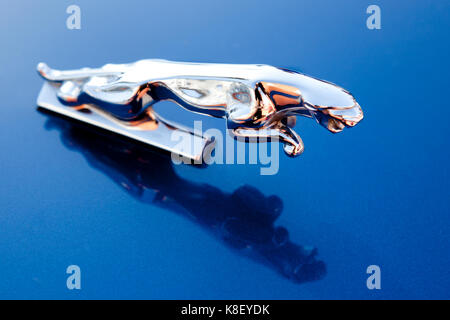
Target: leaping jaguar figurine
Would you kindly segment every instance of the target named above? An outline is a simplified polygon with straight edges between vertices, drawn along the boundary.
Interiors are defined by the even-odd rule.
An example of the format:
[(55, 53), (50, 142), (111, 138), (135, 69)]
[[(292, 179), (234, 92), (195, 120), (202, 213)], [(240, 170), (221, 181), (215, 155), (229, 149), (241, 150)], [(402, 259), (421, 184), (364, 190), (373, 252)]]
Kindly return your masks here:
[(107, 64), (100, 68), (62, 71), (52, 69), (42, 62), (38, 66), (38, 71), (47, 81), (60, 83), (57, 95), (60, 101), (67, 105), (95, 104), (119, 120), (126, 121), (135, 121), (144, 115), (154, 103), (164, 100), (172, 100), (188, 110), (202, 114), (226, 119), (228, 127), (234, 136), (251, 139), (260, 138), (277, 138), (284, 142), (284, 151), (291, 156), (302, 154), (304, 147), (301, 138), (292, 128), (295, 124), (297, 115), (310, 117), (333, 133), (340, 132), (346, 127), (354, 127), (363, 117), (362, 109), (350, 93), (332, 83), (320, 80), (292, 71), (265, 65), (186, 63), (150, 59), (128, 64)]

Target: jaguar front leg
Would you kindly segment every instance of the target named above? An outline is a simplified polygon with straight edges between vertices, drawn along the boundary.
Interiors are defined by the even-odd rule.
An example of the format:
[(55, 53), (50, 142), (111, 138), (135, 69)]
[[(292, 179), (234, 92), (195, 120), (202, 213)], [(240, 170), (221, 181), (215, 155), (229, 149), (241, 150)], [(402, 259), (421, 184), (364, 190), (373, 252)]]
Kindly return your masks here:
[(256, 128), (238, 127), (231, 130), (234, 137), (238, 139), (247, 139), (251, 142), (260, 142), (261, 139), (267, 141), (277, 139), (284, 143), (284, 150), (287, 155), (293, 157), (297, 156), (303, 153), (304, 149), (304, 145), (302, 140), (298, 133), (297, 133), (291, 128), (287, 125), (280, 122), (268, 128)]

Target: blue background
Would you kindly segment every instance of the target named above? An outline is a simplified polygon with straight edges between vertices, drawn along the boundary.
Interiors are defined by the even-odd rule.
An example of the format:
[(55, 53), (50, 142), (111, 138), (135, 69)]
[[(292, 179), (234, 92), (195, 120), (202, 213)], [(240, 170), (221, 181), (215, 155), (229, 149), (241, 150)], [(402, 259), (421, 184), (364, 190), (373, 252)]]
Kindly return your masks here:
[[(143, 1), (7, 1), (0, 14), (1, 67), (0, 86), (1, 104), (0, 135), (0, 298), (52, 298), (249, 299), (338, 299), (450, 298), (449, 137), (449, 55), (450, 5), (447, 1)], [(73, 150), (62, 143), (60, 130), (46, 130), (47, 116), (36, 111), (36, 99), (42, 83), (35, 70), (37, 63), (43, 61), (56, 68), (66, 69), (136, 61), (145, 58), (161, 58), (184, 61), (241, 63), (263, 63), (295, 69), (338, 84), (352, 92), (364, 110), (365, 119), (355, 128), (333, 135), (308, 119), (299, 119), (297, 129), (306, 144), (305, 154), (293, 160), (280, 153), (280, 170), (276, 176), (259, 176), (259, 165), (210, 166), (204, 170), (183, 165), (174, 168), (177, 175), (193, 183), (206, 183), (229, 194), (246, 183), (266, 195), (278, 195), (284, 204), (283, 212), (275, 224), (287, 228), (292, 242), (318, 248), (318, 259), (326, 263), (327, 273), (322, 280), (298, 284), (282, 276), (275, 268), (247, 256), (194, 220), (132, 197), (122, 186), (86, 160), (81, 149)], [(82, 272), (82, 291), (69, 291), (66, 287), (66, 267), (72, 264), (80, 265)], [(82, 30), (66, 29), (66, 7), (71, 4), (80, 5), (82, 14)], [(366, 29), (366, 8), (371, 4), (380, 5), (382, 14), (382, 30)], [(382, 274), (381, 290), (368, 291), (366, 268), (373, 264), (380, 265)], [(223, 128), (223, 120), (202, 118), (208, 125)], [(180, 108), (168, 105), (165, 112), (176, 114)]]

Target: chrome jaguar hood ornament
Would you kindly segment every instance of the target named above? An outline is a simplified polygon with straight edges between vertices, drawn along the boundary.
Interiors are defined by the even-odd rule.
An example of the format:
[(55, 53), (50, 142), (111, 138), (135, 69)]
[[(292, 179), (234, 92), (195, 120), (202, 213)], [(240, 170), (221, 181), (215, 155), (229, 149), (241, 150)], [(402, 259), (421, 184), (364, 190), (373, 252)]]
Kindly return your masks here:
[[(60, 71), (51, 69), (45, 63), (40, 63), (37, 68), (39, 73), (46, 81), (38, 99), (39, 106), (126, 136), (134, 139), (195, 160), (200, 158), (203, 150), (211, 141), (206, 137), (163, 119), (153, 110), (152, 105), (158, 101), (170, 100), (193, 112), (226, 119), (227, 127), (234, 136), (251, 140), (257, 138), (277, 138), (283, 142), (285, 152), (290, 156), (296, 156), (302, 153), (304, 149), (303, 143), (299, 135), (292, 129), (295, 125), (297, 115), (312, 118), (333, 133), (340, 132), (346, 127), (355, 126), (363, 117), (362, 109), (349, 92), (331, 83), (313, 78), (296, 72), (265, 65), (216, 64), (172, 62), (165, 60), (142, 60), (131, 64), (108, 64), (96, 69), (85, 68), (77, 70)], [(189, 136), (200, 146), (194, 153), (179, 149), (169, 138), (174, 129)]]

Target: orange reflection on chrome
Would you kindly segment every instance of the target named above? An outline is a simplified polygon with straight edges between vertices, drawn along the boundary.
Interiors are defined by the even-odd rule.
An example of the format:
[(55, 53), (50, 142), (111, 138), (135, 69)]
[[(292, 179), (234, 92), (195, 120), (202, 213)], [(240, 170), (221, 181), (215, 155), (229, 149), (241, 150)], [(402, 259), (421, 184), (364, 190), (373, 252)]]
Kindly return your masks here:
[(291, 86), (282, 84), (266, 82), (260, 82), (265, 91), (270, 97), (273, 101), (276, 106), (281, 106), (298, 105), (302, 102), (301, 93), (298, 88)]

